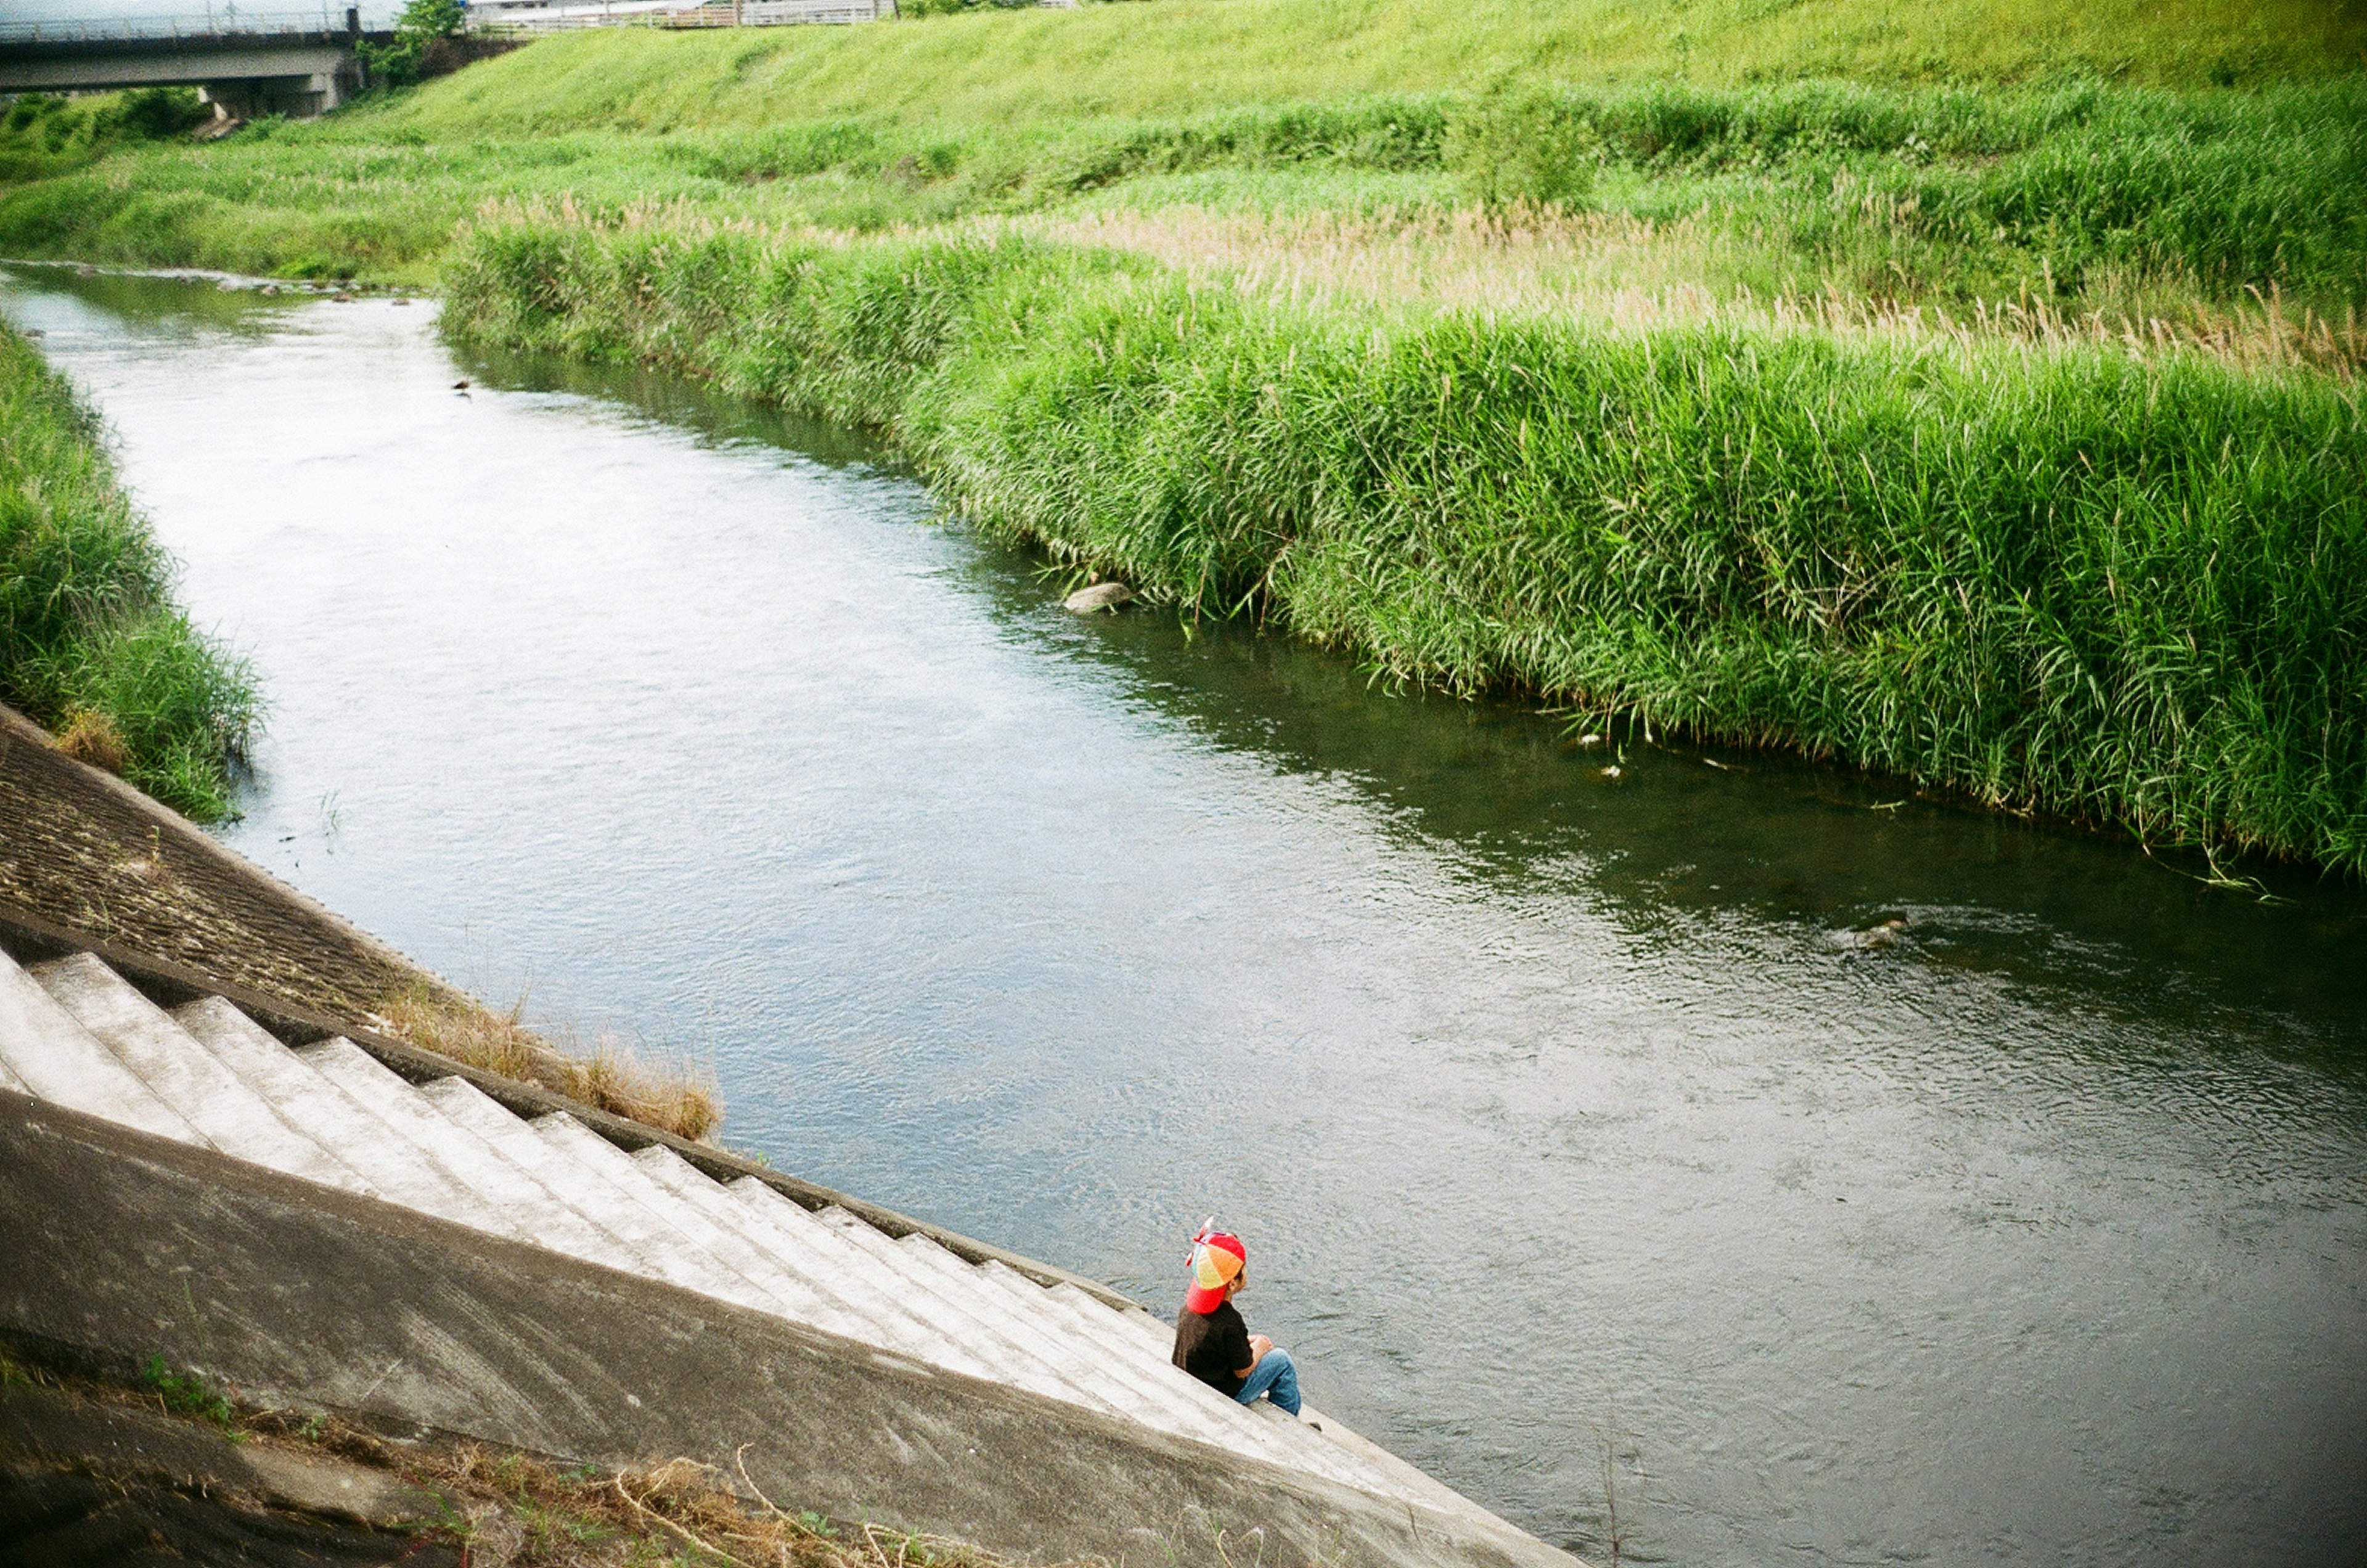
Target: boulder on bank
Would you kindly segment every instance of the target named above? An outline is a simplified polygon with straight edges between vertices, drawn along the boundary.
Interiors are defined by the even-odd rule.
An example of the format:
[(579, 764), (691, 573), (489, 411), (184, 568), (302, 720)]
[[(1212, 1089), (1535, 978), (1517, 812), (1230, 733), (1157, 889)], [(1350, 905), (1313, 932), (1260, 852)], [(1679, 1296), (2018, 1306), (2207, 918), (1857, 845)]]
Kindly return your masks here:
[(1123, 582), (1111, 581), (1093, 584), (1070, 595), (1063, 603), (1063, 607), (1070, 612), (1083, 615), (1104, 609), (1114, 609), (1134, 598), (1133, 591)]

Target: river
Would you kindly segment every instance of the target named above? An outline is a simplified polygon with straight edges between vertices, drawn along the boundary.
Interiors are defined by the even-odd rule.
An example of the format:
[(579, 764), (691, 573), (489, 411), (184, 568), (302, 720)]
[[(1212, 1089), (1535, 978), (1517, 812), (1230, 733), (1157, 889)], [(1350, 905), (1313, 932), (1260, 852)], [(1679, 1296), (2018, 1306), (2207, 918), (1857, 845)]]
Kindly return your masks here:
[(1070, 617), (1036, 560), (945, 524), (925, 491), (864, 441), (655, 377), (450, 354), (426, 304), (345, 303), (13, 267), (0, 299), (110, 421), (126, 479), (180, 560), (193, 615), (252, 654), (271, 709), (233, 847), (454, 979), (551, 1025), (708, 1060), (730, 1105), (726, 1138), (794, 1171), (1097, 1276), (1172, 1311), (1190, 1229), (1213, 1212), (1250, 1242), (1249, 1316), (1297, 1353), (1313, 1401), (1544, 1537), (1607, 1558), (1612, 1492), (1625, 1560), (1679, 1563), (2356, 1564), (2367, 1545), (2367, 894), (2268, 867), (2266, 903), (2113, 839), (1933, 802), (1846, 771), (1668, 742), (1581, 745), (1549, 715), (1378, 688), (1353, 664), (1242, 626), (1184, 626), (1162, 612)]

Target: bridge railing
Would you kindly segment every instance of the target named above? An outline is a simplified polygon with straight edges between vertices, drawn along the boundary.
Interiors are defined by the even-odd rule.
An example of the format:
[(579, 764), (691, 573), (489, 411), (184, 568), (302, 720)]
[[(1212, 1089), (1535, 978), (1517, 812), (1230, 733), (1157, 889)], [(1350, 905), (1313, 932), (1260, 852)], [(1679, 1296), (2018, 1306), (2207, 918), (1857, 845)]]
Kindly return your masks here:
[(167, 15), (143, 15), (27, 21), (0, 21), (0, 45), (13, 44), (234, 39), (259, 37), (344, 35), (348, 31), (347, 6), (324, 4), (315, 10), (249, 11), (224, 5), (204, 12)]
[(516, 36), (572, 31), (580, 28), (750, 28), (778, 27), (801, 22), (877, 22), (896, 15), (895, 0), (558, 0), (549, 5), (515, 4), (478, 5), (469, 7), (470, 32)]
[(632, 27), (686, 28), (866, 22), (889, 18), (895, 14), (893, 0), (552, 0), (548, 5), (527, 0), (496, 1), (470, 7), (470, 32), (518, 36), (595, 28)]

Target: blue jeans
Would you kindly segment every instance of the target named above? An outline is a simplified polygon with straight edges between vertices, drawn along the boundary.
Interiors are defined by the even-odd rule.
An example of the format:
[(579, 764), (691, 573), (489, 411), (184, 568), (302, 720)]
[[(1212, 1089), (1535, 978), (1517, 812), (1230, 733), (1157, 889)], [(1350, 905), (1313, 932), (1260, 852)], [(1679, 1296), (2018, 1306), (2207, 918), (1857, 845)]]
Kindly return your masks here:
[(1236, 1397), (1238, 1403), (1248, 1406), (1263, 1396), (1270, 1398), (1274, 1405), (1295, 1416), (1299, 1414), (1302, 1403), (1294, 1364), (1286, 1352), (1275, 1348), (1259, 1359)]

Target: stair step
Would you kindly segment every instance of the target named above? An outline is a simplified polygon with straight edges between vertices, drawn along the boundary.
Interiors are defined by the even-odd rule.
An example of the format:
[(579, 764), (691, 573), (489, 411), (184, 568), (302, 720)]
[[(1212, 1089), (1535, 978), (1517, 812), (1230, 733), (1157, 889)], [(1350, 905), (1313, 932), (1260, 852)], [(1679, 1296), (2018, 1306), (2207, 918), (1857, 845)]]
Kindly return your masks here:
[(0, 953), (0, 1057), (28, 1091), (53, 1103), (184, 1143), (210, 1146), (210, 1143), (118, 1058), (5, 953)]
[[(996, 1260), (977, 1266), (977, 1273), (991, 1288), (1055, 1317), (1082, 1342), (1102, 1345), (1109, 1359), (1139, 1385), (1150, 1388), (1168, 1408), (1189, 1412), (1197, 1427), (1209, 1434), (1205, 1440), (1275, 1463), (1289, 1463), (1289, 1456), (1282, 1445), (1255, 1423), (1243, 1420), (1241, 1407), (1203, 1385), (1166, 1382), (1125, 1352), (1132, 1348), (1102, 1334), (1099, 1325), (1080, 1313), (1071, 1300), (1035, 1283)], [(1199, 1395), (1211, 1395), (1213, 1405)]]
[[(1387, 1465), (1375, 1461), (1378, 1454), (1398, 1467), (1404, 1463), (1343, 1428), (1308, 1404), (1302, 1405), (1302, 1419), (1294, 1419), (1262, 1401), (1249, 1415), (1269, 1410), (1275, 1418), (1266, 1423), (1269, 1433), (1286, 1447), (1293, 1465), (1316, 1469), (1359, 1488), (1439, 1506), (1435, 1499), (1413, 1495)], [(1226, 1400), (1223, 1394), (1172, 1367), (1173, 1328), (1138, 1308), (1117, 1309), (1102, 1306), (1107, 1321), (1148, 1355), (1154, 1356), (1179, 1378), (1185, 1378), (1217, 1400)]]
[(844, 1240), (865, 1251), (906, 1281), (908, 1289), (925, 1297), (969, 1325), (967, 1333), (995, 1347), (1003, 1376), (1035, 1391), (1116, 1416), (1136, 1416), (1124, 1395), (1104, 1388), (1070, 1348), (1041, 1328), (1026, 1314), (996, 1310), (996, 1303), (980, 1300), (973, 1286), (964, 1280), (947, 1280), (898, 1249), (898, 1243), (866, 1223), (855, 1219), (851, 1225), (825, 1220)]
[(670, 1148), (653, 1144), (628, 1156), (656, 1183), (690, 1206), (728, 1238), (735, 1256), (751, 1259), (765, 1269), (764, 1277), (799, 1321), (873, 1343), (879, 1343), (878, 1328), (833, 1292), (823, 1288), (805, 1271), (789, 1266), (767, 1243), (754, 1221), (720, 1186)]
[(786, 1295), (777, 1288), (785, 1270), (708, 1220), (695, 1205), (667, 1190), (629, 1156), (572, 1118), (558, 1114), (537, 1120), (532, 1125), (536, 1133), (603, 1174), (663, 1219), (666, 1230), (700, 1253), (713, 1258), (726, 1271), (736, 1294), (726, 1298), (793, 1321), (810, 1321), (797, 1309), (807, 1294), (791, 1281)]
[(1241, 1435), (1147, 1379), (1107, 1347), (1078, 1330), (1039, 1288), (1023, 1280), (1023, 1292), (1006, 1292), (982, 1267), (969, 1264), (927, 1236), (915, 1233), (892, 1242), (844, 1210), (823, 1210), (819, 1216), (844, 1232), (867, 1231), (912, 1269), (921, 1269), (960, 1292), (978, 1315), (1025, 1324), (1039, 1342), (1050, 1345), (1057, 1364), (1066, 1364), (1101, 1397), (1135, 1420), (1219, 1447), (1242, 1448)]
[(351, 1167), (283, 1116), (265, 1099), (241, 1080), (168, 1014), (92, 954), (78, 953), (29, 971), (46, 991), (194, 1128), (225, 1153), (325, 1185), (374, 1196), (376, 1192)]
[(1036, 1291), (1066, 1311), (1080, 1331), (1105, 1346), (1112, 1359), (1125, 1365), (1132, 1375), (1159, 1391), (1162, 1397), (1194, 1408), (1204, 1421), (1215, 1422), (1226, 1434), (1229, 1446), (1255, 1449), (1276, 1463), (1293, 1463), (1289, 1446), (1255, 1421), (1244, 1421), (1242, 1406), (1171, 1365), (1172, 1361), (1144, 1357), (1140, 1345), (1116, 1323), (1110, 1309), (1079, 1288), (1062, 1281), (1047, 1289), (998, 1264), (996, 1268), (1017, 1288)]
[(456, 1076), (416, 1086), (343, 1038), (292, 1050), (224, 999), (211, 997), (166, 1011), (90, 953), (25, 967), (0, 952), (0, 1086), (161, 1135), (721, 1299), (955, 1371), (1014, 1386), (1482, 1525), (1523, 1542), (1528, 1538), (1420, 1471), (1310, 1408), (1300, 1422), (1263, 1404), (1246, 1408), (1172, 1367), (1172, 1327), (1137, 1308), (1116, 1308), (1067, 1281), (1044, 1287), (995, 1259), (974, 1266), (924, 1234), (895, 1238), (841, 1208), (810, 1212), (753, 1176), (718, 1182), (674, 1149), (653, 1143), (630, 1156), (564, 1112), (524, 1120)]
[[(845, 1290), (845, 1280), (834, 1276), (784, 1238), (764, 1217), (740, 1201), (724, 1187), (680, 1160), (672, 1164), (644, 1159), (645, 1150), (632, 1157), (643, 1163), (651, 1179), (694, 1206), (738, 1244), (755, 1250), (809, 1291), (815, 1303), (815, 1325), (834, 1333), (922, 1359), (934, 1359), (937, 1348), (917, 1321), (888, 1322)], [(892, 1303), (882, 1303), (893, 1319)]]
[(532, 1177), (601, 1233), (611, 1251), (604, 1262), (712, 1295), (711, 1283), (726, 1272), (719, 1261), (692, 1262), (692, 1252), (666, 1229), (661, 1220), (600, 1174), (537, 1136), (531, 1125), (459, 1077), (449, 1077), (419, 1087), (418, 1093), (452, 1122), (472, 1133)]
[(606, 1261), (613, 1254), (605, 1233), (565, 1203), (543, 1183), (476, 1134), (449, 1119), (413, 1085), (345, 1039), (336, 1038), (300, 1049), (297, 1055), (371, 1111), (423, 1155), (474, 1193), (497, 1216), (504, 1235), (589, 1261)]
[[(1365, 1487), (1479, 1521), (1498, 1529), (1509, 1529), (1499, 1517), (1400, 1458), (1353, 1431), (1331, 1416), (1308, 1404), (1303, 1407), (1301, 1427), (1360, 1463), (1372, 1478), (1361, 1483)], [(1140, 1308), (1112, 1309), (1112, 1316), (1150, 1352), (1172, 1361), (1173, 1328)]]
[(827, 1269), (838, 1292), (851, 1303), (881, 1319), (907, 1322), (934, 1348), (927, 1358), (976, 1376), (991, 1377), (994, 1370), (948, 1335), (944, 1320), (910, 1297), (901, 1278), (821, 1224), (813, 1214), (754, 1177), (742, 1177), (725, 1185), (727, 1191), (742, 1203), (751, 1206), (780, 1234), (780, 1245), (815, 1269)]
[(332, 1148), (387, 1201), (495, 1234), (511, 1234), (481, 1199), (408, 1145), (384, 1122), (232, 1005), (219, 998), (207, 998), (171, 1010), (174, 1020), (289, 1121), (310, 1131), (316, 1139)]

